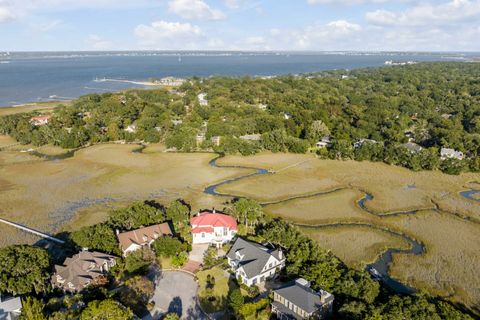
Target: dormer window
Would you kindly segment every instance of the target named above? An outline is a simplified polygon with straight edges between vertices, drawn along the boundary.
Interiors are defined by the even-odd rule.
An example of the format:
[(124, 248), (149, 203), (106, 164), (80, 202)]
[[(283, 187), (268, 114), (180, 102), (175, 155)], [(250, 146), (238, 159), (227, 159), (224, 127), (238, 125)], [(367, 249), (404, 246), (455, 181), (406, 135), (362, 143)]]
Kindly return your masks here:
[(242, 255), (241, 254), (238, 250), (235, 254), (237, 259), (240, 260), (242, 260), (244, 256)]

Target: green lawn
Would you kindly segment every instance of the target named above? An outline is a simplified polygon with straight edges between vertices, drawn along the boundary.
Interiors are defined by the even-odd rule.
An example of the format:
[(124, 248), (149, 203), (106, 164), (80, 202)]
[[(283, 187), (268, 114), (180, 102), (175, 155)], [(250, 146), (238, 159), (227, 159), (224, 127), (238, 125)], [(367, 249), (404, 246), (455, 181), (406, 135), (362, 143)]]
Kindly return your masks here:
[[(231, 281), (229, 279), (226, 273), (220, 267), (215, 267), (211, 269), (198, 272), (197, 275), (199, 282), (199, 288), (198, 295), (200, 303), (204, 311), (210, 313), (226, 309), (227, 303), (227, 299), (229, 291), (235, 284)], [(207, 276), (209, 275), (215, 279), (215, 284), (210, 291), (206, 288), (207, 284)]]

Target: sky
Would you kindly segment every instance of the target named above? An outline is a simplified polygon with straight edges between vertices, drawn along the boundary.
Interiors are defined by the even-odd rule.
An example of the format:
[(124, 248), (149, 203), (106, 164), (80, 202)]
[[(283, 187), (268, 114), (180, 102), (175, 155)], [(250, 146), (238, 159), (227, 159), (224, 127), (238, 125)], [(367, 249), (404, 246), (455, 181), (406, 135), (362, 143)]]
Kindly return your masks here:
[(480, 51), (480, 0), (243, 0), (0, 0), (0, 51), (66, 51), (89, 50), (177, 50), (318, 51)]

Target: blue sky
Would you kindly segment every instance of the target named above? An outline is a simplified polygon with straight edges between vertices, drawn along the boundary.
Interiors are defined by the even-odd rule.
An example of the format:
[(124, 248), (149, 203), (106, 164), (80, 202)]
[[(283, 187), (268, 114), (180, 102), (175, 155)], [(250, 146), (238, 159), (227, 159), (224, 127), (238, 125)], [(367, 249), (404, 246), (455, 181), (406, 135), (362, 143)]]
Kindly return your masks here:
[(0, 50), (6, 51), (77, 50), (144, 50), (148, 49), (169, 50), (349, 50), (374, 51), (387, 50), (410, 51), (480, 51), (480, 0), (228, 0), (0, 0)]

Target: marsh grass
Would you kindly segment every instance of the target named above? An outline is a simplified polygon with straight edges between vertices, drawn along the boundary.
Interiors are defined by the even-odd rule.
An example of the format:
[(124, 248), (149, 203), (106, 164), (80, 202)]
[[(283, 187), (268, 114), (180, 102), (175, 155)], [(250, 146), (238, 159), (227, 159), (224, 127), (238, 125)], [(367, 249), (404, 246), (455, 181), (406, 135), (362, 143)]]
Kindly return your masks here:
[(400, 237), (388, 233), (381, 230), (360, 226), (339, 226), (337, 227), (324, 227), (320, 229), (299, 228), (304, 232), (319, 243), (322, 247), (332, 251), (337, 256), (348, 265), (359, 270), (363, 270), (367, 264), (375, 262), (379, 256), (389, 248), (406, 249), (410, 249), (410, 244)]

